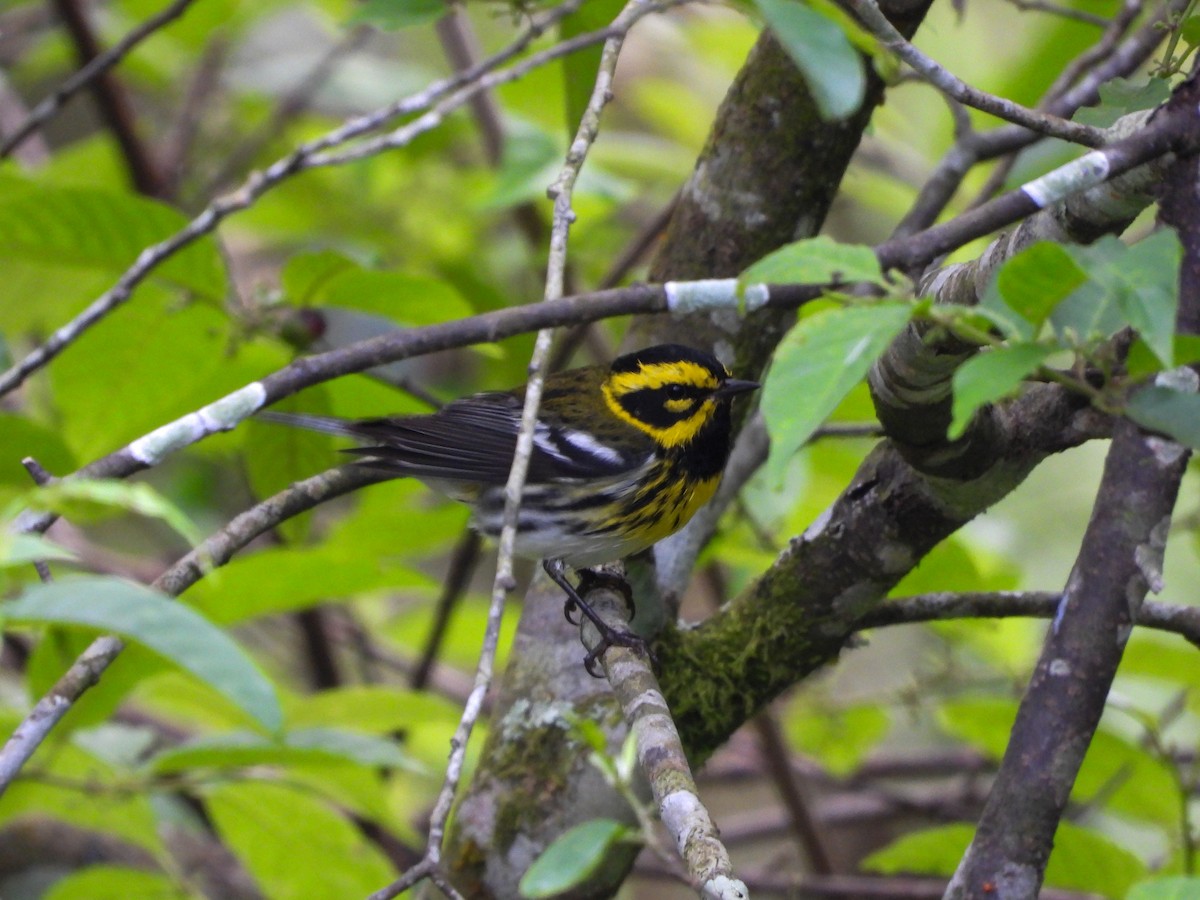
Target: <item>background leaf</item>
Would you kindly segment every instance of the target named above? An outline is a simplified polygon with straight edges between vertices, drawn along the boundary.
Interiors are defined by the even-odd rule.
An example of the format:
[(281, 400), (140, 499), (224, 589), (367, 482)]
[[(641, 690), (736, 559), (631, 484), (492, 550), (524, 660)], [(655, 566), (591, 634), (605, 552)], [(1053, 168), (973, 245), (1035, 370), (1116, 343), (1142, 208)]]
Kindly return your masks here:
[(538, 857), (521, 878), (519, 887), (522, 895), (530, 900), (556, 896), (584, 882), (603, 861), (611, 846), (637, 833), (624, 824), (610, 819), (594, 819), (576, 826), (560, 836)]
[(66, 577), (52, 583), (30, 586), (16, 599), (0, 605), (0, 612), (13, 624), (59, 624), (80, 625), (112, 632), (143, 644), (215, 688), (271, 731), (281, 727), (282, 713), (273, 686), (230, 638), (191, 609), (141, 585), (111, 577)]

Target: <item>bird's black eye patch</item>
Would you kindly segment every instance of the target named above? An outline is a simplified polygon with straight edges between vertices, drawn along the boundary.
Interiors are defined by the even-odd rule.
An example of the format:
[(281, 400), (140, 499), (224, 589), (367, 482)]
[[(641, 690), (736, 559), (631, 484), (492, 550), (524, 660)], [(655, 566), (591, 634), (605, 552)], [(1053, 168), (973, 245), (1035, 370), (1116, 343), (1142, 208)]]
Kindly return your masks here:
[(684, 385), (676, 383), (677, 384), (671, 384), (666, 387), (666, 394), (668, 399), (675, 400), (682, 399), (687, 395), (688, 391)]

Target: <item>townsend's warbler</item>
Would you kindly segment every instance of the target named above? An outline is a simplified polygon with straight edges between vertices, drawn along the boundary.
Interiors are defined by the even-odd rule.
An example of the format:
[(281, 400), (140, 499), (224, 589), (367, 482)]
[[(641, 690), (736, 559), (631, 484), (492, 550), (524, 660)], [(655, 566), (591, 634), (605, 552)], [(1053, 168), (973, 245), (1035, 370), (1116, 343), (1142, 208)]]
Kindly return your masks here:
[[(679, 345), (654, 346), (619, 357), (609, 366), (586, 367), (555, 374), (546, 378), (519, 515), (515, 551), (520, 555), (579, 568), (615, 560), (639, 551), (681, 528), (717, 489), (730, 447), (730, 399), (759, 385), (736, 379), (712, 355)], [(265, 418), (364, 440), (366, 445), (348, 451), (361, 456), (361, 463), (400, 476), (413, 476), (472, 508), (475, 528), (487, 535), (497, 537), (502, 525), (504, 495), (522, 415), (525, 388), (481, 394), (453, 401), (432, 414), (351, 421), (312, 416), (264, 413)], [(547, 564), (546, 569), (609, 639), (613, 637), (564, 579), (561, 565)]]

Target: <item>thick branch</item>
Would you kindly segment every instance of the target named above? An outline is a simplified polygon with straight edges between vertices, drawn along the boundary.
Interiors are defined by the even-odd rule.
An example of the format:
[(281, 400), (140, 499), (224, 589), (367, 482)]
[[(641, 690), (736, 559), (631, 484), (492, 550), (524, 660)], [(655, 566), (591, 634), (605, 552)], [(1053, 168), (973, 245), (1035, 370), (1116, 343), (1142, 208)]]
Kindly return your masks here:
[[(1006, 752), (972, 842), (946, 892), (948, 900), (980, 896), (985, 884), (1015, 899), (1037, 896), (1060, 820), (1086, 752), (1104, 709), (1110, 686), (1148, 591), (1161, 590), (1163, 560), (1173, 507), (1190, 452), (1179, 444), (1144, 432), (1127, 419), (1117, 424), (1090, 522), (1054, 622), (1017, 715)], [(1200, 211), (1196, 157), (1188, 155), (1174, 163), (1164, 188), (1163, 219), (1177, 227), (1185, 251), (1180, 280), (1178, 329), (1191, 334), (1200, 320)], [(1175, 92), (1168, 108), (1195, 109), (1200, 90), (1195, 74)], [(1184, 370), (1174, 376), (1195, 391), (1198, 383), (1194, 371)]]
[(790, 545), (759, 580), (718, 614), (694, 629), (667, 631), (655, 647), (662, 662), (661, 684), (693, 759), (710, 753), (750, 716), (790, 685), (836, 658), (861, 620), (934, 546), (1017, 486), (1046, 456), (1107, 433), (1108, 420), (1059, 387), (1040, 385), (1021, 398), (999, 408), (996, 438), (999, 449), (992, 467), (971, 481), (928, 480), (909, 466), (890, 444), (883, 444), (864, 462), (852, 483), (826, 513)]
[(984, 884), (992, 884), (1001, 897), (1036, 898), (1060, 819), (1101, 714), (1126, 642), (1148, 590), (1160, 589), (1162, 559), (1175, 498), (1188, 456), (1183, 446), (1145, 434), (1127, 420), (1118, 423), (1090, 523), (1075, 566), (1012, 731), (1009, 744), (972, 843), (946, 893), (946, 898), (974, 898), (984, 894)]

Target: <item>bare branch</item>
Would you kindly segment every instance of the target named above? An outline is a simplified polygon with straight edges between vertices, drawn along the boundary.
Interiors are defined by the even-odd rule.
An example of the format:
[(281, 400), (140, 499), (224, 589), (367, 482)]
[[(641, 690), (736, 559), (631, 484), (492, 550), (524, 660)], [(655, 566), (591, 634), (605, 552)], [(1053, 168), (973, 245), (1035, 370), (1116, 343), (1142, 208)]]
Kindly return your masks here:
[(971, 87), (918, 50), (901, 35), (882, 13), (874, 0), (848, 0), (848, 6), (884, 46), (895, 53), (939, 90), (966, 105), (1049, 136), (1095, 148), (1103, 144), (1103, 134), (1099, 129), (1066, 120), (1048, 113), (1033, 110), (1009, 100), (995, 96)]
[[(863, 630), (894, 625), (969, 618), (1003, 618), (1020, 617), (1053, 618), (1058, 612), (1063, 596), (1062, 592), (997, 592), (936, 593), (894, 598), (874, 608), (859, 620), (856, 627)], [(1200, 608), (1145, 601), (1136, 619), (1137, 626), (1179, 635), (1200, 648)]]
[(356, 117), (337, 129), (299, 147), (264, 170), (252, 174), (236, 191), (211, 203), (181, 231), (142, 251), (135, 263), (110, 288), (70, 322), (58, 329), (41, 345), (0, 377), (0, 397), (14, 389), (102, 318), (128, 300), (134, 288), (170, 256), (214, 230), (225, 218), (252, 205), (260, 196), (306, 168), (342, 161), (328, 156), (318, 163), (321, 153), (377, 129), (397, 117), (412, 114), (441, 101), (436, 115), (421, 118), (401, 129), (403, 136), (388, 136), (396, 147), (401, 139), (408, 141), (439, 123), (450, 110), (460, 106), (481, 90), (521, 77), (530, 70), (609, 36), (607, 30), (581, 35), (571, 41), (558, 44), (496, 74), (495, 70), (522, 52), (551, 25), (578, 7), (581, 0), (568, 0), (532, 22), (508, 47), (469, 70), (436, 82), (417, 93), (364, 116)]

